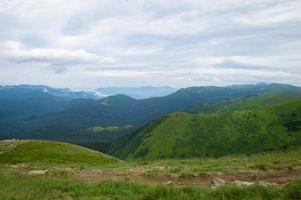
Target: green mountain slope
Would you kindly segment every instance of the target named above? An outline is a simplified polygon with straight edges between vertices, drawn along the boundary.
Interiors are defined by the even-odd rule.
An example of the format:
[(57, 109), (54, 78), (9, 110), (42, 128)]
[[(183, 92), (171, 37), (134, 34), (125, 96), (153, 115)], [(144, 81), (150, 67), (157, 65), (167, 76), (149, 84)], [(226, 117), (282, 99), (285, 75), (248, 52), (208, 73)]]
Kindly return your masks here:
[[(289, 85), (275, 84), (256, 84), (252, 85), (241, 85), (222, 87), (207, 86), (183, 88), (174, 93), (167, 96), (161, 97), (137, 100), (124, 95), (120, 95), (112, 96), (98, 100), (86, 99), (67, 100), (62, 106), (66, 107), (57, 106), (54, 100), (41, 101), (37, 98), (29, 104), (24, 102), (14, 103), (16, 101), (5, 99), (5, 102), (0, 100), (0, 139), (9, 139), (13, 138), (26, 139), (37, 139), (56, 140), (78, 144), (106, 152), (114, 140), (128, 133), (128, 131), (120, 131), (113, 134), (86, 134), (89, 128), (98, 126), (103, 127), (124, 126), (131, 125), (136, 128), (146, 124), (157, 118), (173, 112), (184, 112), (199, 105), (197, 112), (213, 112), (225, 109), (228, 110), (239, 110), (244, 109), (250, 105), (254, 106), (255, 102), (243, 103), (239, 109), (228, 104), (229, 101), (236, 105), (238, 100), (244, 99), (282, 92), (295, 94), (297, 96), (301, 96), (301, 88)], [(272, 101), (267, 99), (260, 105), (270, 105)], [(60, 110), (50, 108), (43, 112), (44, 104), (48, 105), (44, 108), (54, 106)], [(2, 92), (2, 98), (6, 98), (11, 95)], [(24, 107), (24, 111), (20, 108), (19, 104)], [(279, 103), (284, 101), (281, 96)], [(23, 97), (30, 97), (32, 93)], [(226, 108), (220, 108), (226, 105), (229, 106)], [(18, 118), (12, 117), (17, 115)], [(23, 114), (20, 114), (21, 110)]]
[(138, 100), (132, 98), (124, 95), (109, 96), (98, 101), (90, 100), (83, 100), (79, 101), (74, 105), (61, 112), (48, 114), (32, 122), (39, 124), (56, 124), (64, 122), (64, 124), (80, 125), (87, 126), (113, 126), (136, 125), (142, 125), (161, 116), (174, 112), (185, 111), (203, 103), (220, 103), (232, 100), (255, 96), (260, 96), (278, 92), (290, 92), (301, 95), (301, 88), (289, 85), (273, 84), (258, 84), (254, 85), (246, 85), (222, 87), (216, 87), (212, 86), (204, 87), (192, 87), (181, 89), (174, 93), (165, 97), (161, 97)]
[(259, 96), (254, 96), (236, 99), (231, 100), (226, 102), (216, 103), (207, 103), (201, 104), (189, 110), (188, 111), (188, 112), (195, 113), (203, 113), (226, 112), (230, 112), (244, 110), (252, 110), (266, 107), (273, 106), (301, 98), (301, 93), (289, 91), (282, 91), (280, 92), (275, 92), (267, 95)]
[(251, 110), (237, 111), (230, 113), (197, 114), (181, 113), (174, 113), (160, 119), (149, 124), (126, 137), (121, 139), (112, 147), (111, 151), (114, 155), (130, 159), (142, 158), (143, 159), (182, 158), (214, 156), (221, 156), (231, 154), (253, 153), (283, 149), (299, 146), (301, 145), (301, 100), (297, 100), (289, 103), (266, 108)]
[(79, 165), (83, 164), (88, 165), (100, 165), (117, 162), (119, 160), (104, 154), (103, 153), (79, 146), (66, 143), (46, 141), (30, 140), (16, 141), (12, 140), (0, 141), (0, 163), (21, 163), (26, 162), (43, 163), (52, 164), (50, 163), (60, 164), (75, 164)]

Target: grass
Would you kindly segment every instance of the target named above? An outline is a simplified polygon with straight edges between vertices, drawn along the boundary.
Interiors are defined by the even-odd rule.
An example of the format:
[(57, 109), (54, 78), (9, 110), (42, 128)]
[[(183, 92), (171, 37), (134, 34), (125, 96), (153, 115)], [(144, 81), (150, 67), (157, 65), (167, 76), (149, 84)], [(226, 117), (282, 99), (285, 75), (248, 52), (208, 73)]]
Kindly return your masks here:
[(205, 113), (224, 112), (229, 112), (247, 110), (255, 110), (260, 108), (264, 108), (282, 104), (293, 100), (300, 99), (300, 94), (286, 91), (287, 92), (276, 92), (268, 95), (258, 96), (253, 96), (245, 98), (239, 99), (233, 99), (235, 100), (219, 103), (210, 103), (202, 104), (190, 110), (193, 113), (198, 113), (202, 114)]
[(230, 113), (196, 114), (182, 113), (173, 113), (158, 120), (154, 121), (130, 134), (119, 139), (112, 145), (111, 152), (114, 155), (126, 159), (135, 159), (152, 160), (173, 158), (178, 159), (184, 158), (207, 157), (218, 157), (240, 153), (250, 154), (280, 150), (286, 150), (291, 148), (300, 147), (301, 135), (300, 122), (301, 114), (301, 99), (283, 104), (262, 109), (238, 111)]
[(242, 199), (268, 199), (272, 200), (279, 199), (288, 199), (297, 200), (301, 198), (301, 181), (286, 186), (282, 189), (278, 189), (271, 187), (265, 187), (257, 185), (249, 187), (240, 188), (236, 187), (223, 187), (216, 190), (205, 188), (193, 188), (189, 187), (179, 188), (161, 185), (157, 186), (134, 184), (123, 182), (117, 182), (107, 181), (90, 183), (78, 180), (57, 178), (56, 177), (42, 176), (31, 176), (12, 173), (8, 175), (0, 175), (1, 182), (6, 184), (0, 184), (0, 199), (5, 200), (11, 200), (16, 199), (20, 200), (27, 199), (37, 199), (41, 200), (46, 199), (99, 199), (132, 200), (138, 199), (141, 200), (158, 200), (162, 199), (170, 200), (195, 199), (200, 200), (204, 199), (208, 200), (213, 199), (229, 200)]
[[(42, 141), (37, 141), (29, 140), (27, 141), (8, 141), (0, 142), (0, 149), (2, 153), (0, 157), (0, 163), (8, 163), (12, 164), (23, 163), (31, 163), (64, 164), (89, 165), (95, 166), (100, 165), (113, 163), (119, 160), (112, 157), (96, 151), (86, 148), (75, 145), (60, 142)], [(6, 147), (7, 151), (4, 150)]]
[(123, 131), (129, 129), (133, 128), (133, 126), (129, 125), (125, 125), (127, 126), (112, 126), (104, 127), (98, 126), (92, 127), (87, 129), (88, 132), (92, 133), (96, 133), (111, 132)]
[[(269, 186), (254, 185), (249, 187), (242, 187), (226, 186), (214, 190), (209, 188), (188, 186), (180, 187), (157, 184), (150, 184), (132, 183), (125, 181), (111, 181), (109, 176), (105, 181), (86, 181), (73, 174), (82, 170), (89, 170), (112, 171), (118, 173), (135, 168), (149, 168), (145, 175), (150, 174), (155, 176), (159, 174), (175, 174), (188, 177), (194, 174), (210, 172), (236, 172), (240, 170), (271, 170), (275, 169), (300, 168), (301, 164), (301, 149), (297, 149), (286, 152), (277, 152), (263, 153), (252, 155), (229, 156), (218, 158), (206, 158), (179, 160), (175, 159), (150, 161), (110, 162), (104, 165), (102, 160), (99, 161), (95, 154), (103, 156), (102, 154), (73, 145), (69, 146), (69, 144), (43, 141), (24, 141), (18, 144), (18, 142), (12, 143), (0, 143), (0, 161), (0, 200), (51, 199), (74, 199), (135, 200), (167, 200), (214, 199), (223, 200), (256, 199), (279, 200), (286, 199), (297, 200), (301, 199), (301, 180), (287, 185), (282, 188), (278, 188)], [(47, 173), (43, 175), (29, 175), (31, 170), (47, 169)], [(158, 170), (153, 166), (163, 166), (163, 170)], [(8, 156), (14, 162), (7, 162)], [(53, 156), (60, 152), (58, 158)], [(72, 154), (76, 158), (69, 158)], [(88, 151), (89, 156), (84, 158)], [(38, 159), (37, 155), (42, 156)], [(69, 150), (63, 149), (68, 147)]]
[(89, 167), (104, 170), (114, 170), (118, 171), (127, 170), (132, 168), (148, 166), (155, 167), (164, 167), (164, 169), (160, 169), (157, 173), (178, 174), (194, 174), (210, 172), (233, 172), (241, 170), (276, 170), (296, 168), (301, 167), (301, 148), (292, 149), (286, 152), (278, 151), (246, 155), (233, 155), (216, 158), (173, 159), (167, 159), (147, 161), (145, 160), (134, 160), (126, 162), (122, 162), (112, 157), (93, 150), (70, 144), (60, 142), (40, 141), (11, 141), (9, 142), (0, 142), (0, 164), (26, 164), (32, 166), (38, 165), (39, 166), (51, 165), (53, 166), (60, 165), (64, 167), (72, 166)]
[(169, 159), (146, 161), (131, 161), (122, 163), (115, 165), (110, 165), (110, 169), (120, 170), (125, 169), (136, 167), (147, 166), (162, 166), (166, 169), (158, 171), (154, 171), (154, 173), (173, 174), (195, 174), (211, 172), (235, 172), (241, 170), (260, 170), (264, 171), (269, 170), (279, 170), (286, 169), (297, 168), (301, 167), (301, 148), (296, 148), (298, 149), (291, 150), (287, 152), (277, 151), (272, 152), (255, 154), (251, 155), (236, 155), (226, 156), (218, 158), (206, 158), (184, 159)]

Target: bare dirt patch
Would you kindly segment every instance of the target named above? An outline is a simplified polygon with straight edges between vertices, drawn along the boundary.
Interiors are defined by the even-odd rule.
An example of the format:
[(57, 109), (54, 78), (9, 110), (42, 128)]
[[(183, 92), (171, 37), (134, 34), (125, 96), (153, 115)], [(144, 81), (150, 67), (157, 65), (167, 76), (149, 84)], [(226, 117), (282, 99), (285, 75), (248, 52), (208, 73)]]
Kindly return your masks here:
[(281, 185), (301, 179), (301, 169), (284, 169), (286, 170), (282, 170), (262, 171), (245, 172), (227, 173), (221, 174), (220, 177), (225, 180), (231, 182), (229, 181), (242, 180), (240, 181), (254, 182), (263, 181), (273, 183), (280, 185)]
[[(127, 170), (114, 170), (110, 171), (94, 170), (86, 170), (86, 169), (78, 171), (74, 174), (75, 177), (89, 181), (101, 181), (108, 180), (121, 181), (125, 181), (134, 183), (155, 184), (160, 184), (180, 186), (195, 186), (208, 187), (212, 185), (214, 178), (218, 178), (224, 180), (227, 185), (237, 185), (238, 182), (242, 186), (247, 185), (253, 183), (264, 183), (264, 185), (274, 185), (280, 187), (288, 183), (301, 179), (301, 169), (288, 169), (284, 170), (262, 171), (251, 171), (219, 173), (203, 173), (195, 175), (191, 174), (172, 174), (156, 173), (162, 171), (166, 168), (164, 167), (157, 167), (155, 168), (146, 166), (144, 167), (140, 167)], [(241, 184), (242, 183), (249, 183), (247, 184)], [(156, 170), (155, 174), (153, 171)]]

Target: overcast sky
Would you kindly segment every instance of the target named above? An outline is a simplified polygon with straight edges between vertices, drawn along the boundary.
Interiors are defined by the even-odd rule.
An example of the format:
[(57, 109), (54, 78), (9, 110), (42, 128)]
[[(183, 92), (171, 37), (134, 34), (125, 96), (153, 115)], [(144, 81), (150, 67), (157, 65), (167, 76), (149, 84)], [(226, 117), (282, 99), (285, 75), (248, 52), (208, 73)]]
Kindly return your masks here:
[(81, 89), (89, 89), (106, 86), (134, 86), (151, 85), (155, 86), (166, 85), (177, 87), (182, 87), (194, 85), (222, 85), (267, 82), (277, 82), (301, 85), (301, 0), (158, 0), (0, 0), (0, 85), (23, 84), (42, 84), (58, 87), (67, 87)]

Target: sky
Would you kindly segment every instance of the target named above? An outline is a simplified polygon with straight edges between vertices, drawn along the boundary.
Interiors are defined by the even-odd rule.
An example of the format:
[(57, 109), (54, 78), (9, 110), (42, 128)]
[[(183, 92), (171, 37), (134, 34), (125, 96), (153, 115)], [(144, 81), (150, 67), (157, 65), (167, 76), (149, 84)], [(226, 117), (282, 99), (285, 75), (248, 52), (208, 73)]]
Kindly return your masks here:
[(0, 0), (0, 85), (33, 84), (41, 84), (57, 87), (67, 87), (77, 89), (90, 89), (109, 86), (142, 86), (146, 85), (157, 86), (167, 85), (180, 88), (189, 86), (245, 84), (253, 83), (272, 82), (301, 85), (301, 0), (136, 0)]

